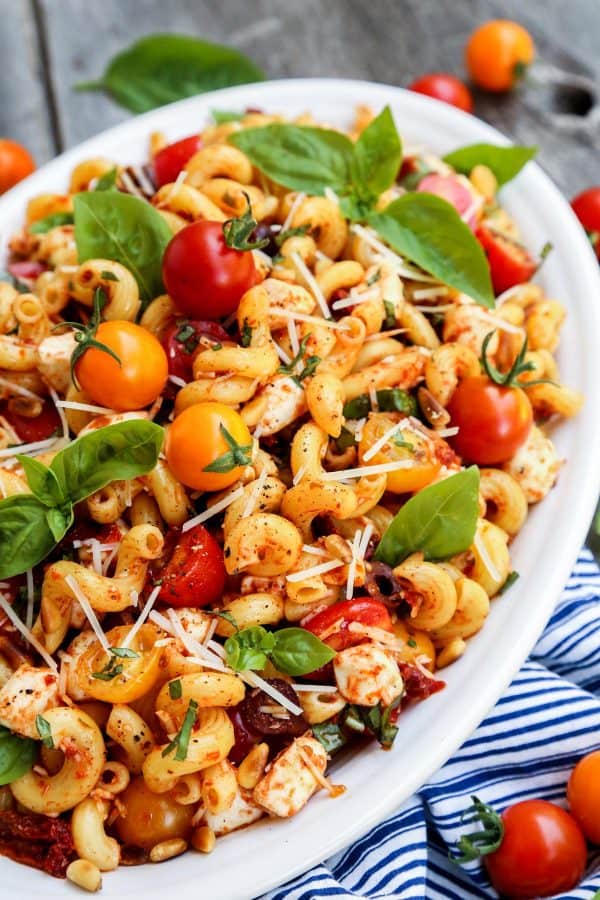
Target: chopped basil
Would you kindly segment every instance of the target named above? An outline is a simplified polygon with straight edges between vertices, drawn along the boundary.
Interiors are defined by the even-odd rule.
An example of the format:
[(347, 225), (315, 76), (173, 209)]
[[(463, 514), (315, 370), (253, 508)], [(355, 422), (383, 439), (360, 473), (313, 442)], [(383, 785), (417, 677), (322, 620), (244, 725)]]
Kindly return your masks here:
[(176, 679), (176, 680), (169, 682), (168, 689), (170, 698), (173, 700), (181, 699), (182, 695), (182, 684), (180, 679)]
[(187, 757), (187, 753), (192, 730), (198, 709), (198, 703), (191, 698), (180, 730), (174, 739), (162, 750), (162, 756), (165, 757), (175, 749), (174, 759), (178, 761), (185, 761)]
[(244, 347), (249, 347), (252, 339), (252, 333), (253, 331), (249, 324), (247, 319), (244, 320), (241, 332), (241, 345)]
[(50, 724), (42, 715), (38, 714), (35, 720), (35, 725), (41, 740), (45, 747), (49, 749), (54, 749), (54, 744)]
[[(376, 394), (379, 410), (385, 412), (396, 411), (414, 416), (417, 412), (416, 400), (407, 392), (399, 388), (377, 390)], [(346, 402), (343, 408), (343, 413), (346, 419), (358, 419), (365, 418), (372, 409), (370, 397), (367, 393)]]

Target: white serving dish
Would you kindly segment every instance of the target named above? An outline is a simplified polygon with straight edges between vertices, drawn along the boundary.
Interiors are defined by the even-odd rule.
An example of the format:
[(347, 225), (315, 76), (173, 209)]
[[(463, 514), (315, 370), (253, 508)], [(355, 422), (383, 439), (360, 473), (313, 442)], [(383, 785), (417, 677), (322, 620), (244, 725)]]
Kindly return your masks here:
[[(335, 769), (335, 781), (347, 784), (347, 793), (333, 801), (320, 792), (300, 815), (289, 821), (265, 821), (219, 841), (211, 856), (190, 853), (165, 865), (124, 868), (104, 876), (104, 900), (164, 900), (165, 894), (184, 900), (248, 900), (302, 872), (355, 840), (392, 812), (430, 777), (474, 730), (524, 661), (549, 617), (583, 541), (600, 488), (600, 416), (594, 406), (600, 382), (600, 277), (597, 263), (585, 235), (560, 192), (538, 165), (530, 163), (517, 179), (502, 190), (502, 202), (520, 224), (528, 246), (537, 251), (549, 240), (554, 247), (539, 276), (544, 288), (568, 307), (559, 356), (564, 382), (585, 392), (588, 398), (582, 414), (554, 429), (553, 438), (567, 460), (555, 489), (532, 514), (512, 548), (514, 566), (522, 576), (506, 595), (496, 601), (483, 631), (470, 641), (465, 657), (443, 673), (448, 688), (403, 715), (395, 748), (386, 754), (374, 746), (346, 758)], [(147, 158), (149, 133), (161, 129), (171, 141), (205, 127), (211, 109), (243, 109), (248, 106), (293, 116), (309, 109), (320, 122), (349, 126), (355, 104), (390, 105), (406, 144), (422, 144), (440, 153), (474, 142), (508, 143), (505, 137), (482, 121), (434, 100), (395, 87), (343, 79), (297, 79), (230, 88), (172, 104), (117, 126), (63, 154), (0, 199), (0, 247), (21, 224), (26, 201), (38, 193), (66, 190), (70, 170), (80, 161), (97, 155), (135, 164)], [(3, 900), (37, 900), (70, 895), (74, 887), (0, 857), (0, 876)]]

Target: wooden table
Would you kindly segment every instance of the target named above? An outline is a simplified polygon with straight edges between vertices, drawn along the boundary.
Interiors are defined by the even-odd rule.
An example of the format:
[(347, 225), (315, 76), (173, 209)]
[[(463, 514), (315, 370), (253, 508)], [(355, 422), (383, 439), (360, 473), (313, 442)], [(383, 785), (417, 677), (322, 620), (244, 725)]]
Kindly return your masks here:
[[(405, 0), (238, 0), (101, 0), (0, 0), (0, 53), (4, 73), (0, 83), (0, 133), (26, 143), (40, 164), (64, 149), (130, 116), (103, 94), (73, 92), (74, 82), (98, 78), (111, 56), (143, 34), (165, 31), (193, 34), (235, 46), (258, 62), (269, 77), (318, 76), (347, 76), (401, 85), (430, 70), (463, 73), (463, 49), (468, 35), (477, 24), (496, 16), (516, 18), (531, 31), (538, 46), (540, 73), (525, 88), (504, 97), (476, 94), (476, 112), (518, 142), (540, 145), (539, 161), (569, 197), (599, 180), (600, 105), (594, 105), (600, 82), (600, 0)], [(591, 104), (592, 110), (585, 116), (576, 113)]]

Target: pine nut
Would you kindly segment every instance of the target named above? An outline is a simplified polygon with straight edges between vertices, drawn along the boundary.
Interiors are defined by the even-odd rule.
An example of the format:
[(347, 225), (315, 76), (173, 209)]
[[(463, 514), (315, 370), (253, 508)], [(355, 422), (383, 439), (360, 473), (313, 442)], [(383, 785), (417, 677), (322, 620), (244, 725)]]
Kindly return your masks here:
[(68, 880), (85, 890), (89, 892), (96, 892), (102, 887), (102, 878), (99, 868), (93, 863), (84, 859), (77, 859), (70, 863), (66, 871), (66, 876)]
[(175, 838), (160, 842), (151, 849), (149, 855), (151, 862), (158, 863), (162, 862), (180, 855), (186, 851), (188, 847), (188, 842), (181, 838)]
[(436, 660), (436, 668), (439, 669), (449, 665), (454, 662), (462, 656), (466, 649), (466, 642), (461, 638), (455, 638), (439, 651)]
[(262, 776), (264, 772), (268, 759), (269, 753), (269, 746), (265, 743), (261, 743), (254, 746), (240, 764), (238, 770), (238, 781), (241, 787), (250, 790), (254, 788)]
[(209, 853), (213, 851), (216, 843), (216, 838), (215, 834), (211, 828), (207, 826), (201, 826), (193, 832), (191, 839), (192, 846), (198, 851), (204, 853)]

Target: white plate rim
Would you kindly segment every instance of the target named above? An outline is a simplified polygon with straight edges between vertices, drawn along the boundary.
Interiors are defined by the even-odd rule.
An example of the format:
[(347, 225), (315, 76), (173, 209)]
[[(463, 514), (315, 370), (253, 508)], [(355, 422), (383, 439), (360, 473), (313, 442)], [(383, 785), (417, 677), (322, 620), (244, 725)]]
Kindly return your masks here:
[[(505, 188), (509, 208), (525, 198), (547, 216), (549, 231), (560, 222), (560, 239), (541, 279), (555, 282), (560, 266), (568, 271), (572, 289), (587, 297), (588, 309), (580, 298), (570, 310), (577, 323), (578, 356), (576, 372), (589, 388), (588, 405), (579, 419), (559, 429), (557, 441), (567, 434), (571, 453), (557, 490), (546, 501), (548, 527), (539, 525), (544, 505), (535, 511), (520, 541), (520, 549), (543, 550), (544, 598), (530, 609), (527, 617), (518, 618), (517, 599), (525, 596), (527, 587), (536, 587), (529, 571), (505, 598), (503, 609), (515, 613), (520, 626), (515, 634), (497, 633), (493, 668), (485, 655), (487, 628), (470, 643), (485, 673), (494, 675), (483, 688), (481, 679), (468, 707), (452, 722), (444, 698), (453, 694), (454, 685), (464, 683), (477, 658), (467, 653), (448, 676), (449, 688), (411, 711), (404, 726), (408, 737), (423, 723), (438, 726), (425, 756), (415, 751), (407, 756), (416, 766), (404, 774), (403, 783), (380, 784), (390, 772), (393, 755), (370, 751), (353, 759), (350, 780), (354, 782), (358, 766), (366, 777), (376, 775), (376, 786), (358, 784), (338, 802), (317, 796), (300, 816), (288, 822), (264, 823), (221, 841), (212, 857), (201, 859), (189, 854), (166, 867), (121, 870), (105, 879), (104, 896), (113, 900), (143, 895), (148, 900), (164, 896), (165, 887), (177, 890), (183, 900), (196, 896), (195, 878), (200, 878), (205, 895), (214, 900), (249, 900), (295, 876), (350, 844), (391, 813), (440, 767), (478, 725), (524, 661), (549, 617), (583, 541), (600, 488), (600, 466), (594, 467), (600, 447), (600, 417), (594, 417), (590, 402), (593, 388), (600, 385), (600, 308), (600, 277), (596, 260), (582, 229), (561, 194), (537, 164), (531, 162), (516, 183)], [(377, 108), (387, 103), (407, 117), (407, 128), (412, 127), (411, 116), (444, 134), (460, 132), (468, 136), (461, 143), (480, 141), (507, 143), (506, 137), (484, 122), (429, 98), (392, 86), (357, 80), (325, 78), (271, 81), (225, 89), (185, 100), (132, 119), (86, 141), (52, 161), (0, 199), (0, 233), (5, 243), (4, 222), (13, 219), (26, 200), (45, 189), (57, 190), (54, 179), (77, 162), (102, 151), (106, 144), (127, 143), (164, 126), (173, 139), (191, 132), (190, 121), (203, 121), (209, 109), (254, 106), (284, 111), (288, 103), (297, 111), (330, 104), (333, 119), (343, 110), (347, 120), (357, 102), (369, 103)], [(7, 900), (20, 898), (25, 881), (31, 899), (65, 895), (63, 884), (0, 858), (0, 871)], [(552, 530), (552, 510), (564, 515), (563, 528)], [(576, 499), (564, 513), (556, 500)], [(570, 265), (566, 248), (577, 257), (577, 266)], [(397, 767), (407, 754), (398, 747)], [(496, 614), (498, 623), (508, 617)], [(567, 367), (575, 365), (567, 356)]]

